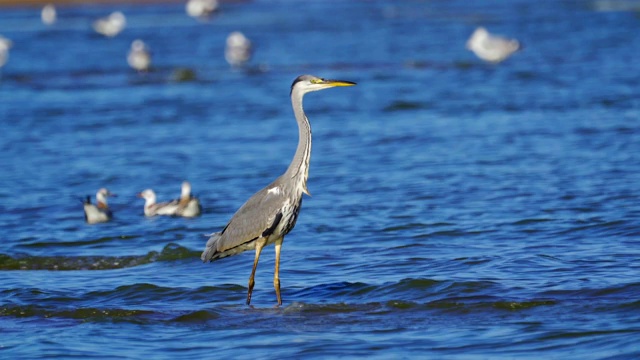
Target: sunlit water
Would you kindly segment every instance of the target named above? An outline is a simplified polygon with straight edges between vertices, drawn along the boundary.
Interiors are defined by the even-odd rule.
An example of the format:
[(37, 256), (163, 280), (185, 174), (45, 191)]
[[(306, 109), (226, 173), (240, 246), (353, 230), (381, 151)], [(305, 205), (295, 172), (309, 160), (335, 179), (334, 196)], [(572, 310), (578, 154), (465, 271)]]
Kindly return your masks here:
[[(314, 358), (339, 357), (406, 358), (640, 358), (640, 68), (640, 19), (634, 2), (546, 1), (388, 1), (259, 1), (224, 5), (221, 13), (206, 23), (188, 18), (182, 4), (120, 7), (58, 7), (58, 22), (51, 28), (41, 24), (37, 8), (1, 9), (0, 33), (13, 41), (9, 62), (0, 72), (0, 232), (0, 357), (138, 358)], [(282, 256), (283, 307), (274, 307), (272, 247), (262, 253), (251, 307), (244, 305), (253, 252), (203, 265), (198, 258), (209, 232), (219, 231), (242, 202), (285, 170), (295, 150), (297, 133), (288, 97), (291, 80), (304, 73), (359, 82), (357, 87), (332, 89), (306, 96), (305, 103), (314, 133), (309, 189), (296, 227), (285, 239)], [(201, 218), (144, 218), (138, 192), (153, 187), (161, 201), (176, 198), (186, 178), (205, 206)], [(463, 47), (468, 35), (479, 25), (522, 42), (524, 49), (500, 65), (486, 65)], [(119, 195), (110, 202), (116, 218), (108, 224), (85, 225), (79, 199), (105, 186)], [(231, 70), (224, 60), (225, 36), (238, 29), (257, 47), (247, 70)], [(119, 9), (127, 15), (128, 27), (117, 37), (109, 40), (91, 32), (91, 20)], [(153, 51), (153, 71), (140, 75), (127, 67), (126, 52), (133, 39), (141, 38)]]

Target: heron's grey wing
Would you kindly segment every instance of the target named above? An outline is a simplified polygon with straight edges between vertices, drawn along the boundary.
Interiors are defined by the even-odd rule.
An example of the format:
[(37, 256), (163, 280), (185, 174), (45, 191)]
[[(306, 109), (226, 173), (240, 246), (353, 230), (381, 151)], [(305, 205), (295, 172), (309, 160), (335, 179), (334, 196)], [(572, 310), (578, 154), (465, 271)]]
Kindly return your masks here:
[[(285, 195), (280, 192), (271, 192), (268, 187), (252, 196), (233, 216), (225, 228), (222, 232), (213, 234), (207, 243), (205, 250), (202, 255), (202, 261), (212, 260), (218, 253), (223, 257), (225, 252), (233, 250), (249, 243), (259, 238), (270, 235), (278, 225), (282, 217), (282, 208), (287, 200)], [(247, 249), (238, 250), (236, 252), (241, 252)]]
[(216, 243), (220, 238), (222, 233), (221, 232), (217, 232), (217, 233), (210, 234), (210, 238), (208, 240), (206, 244), (205, 249), (201, 255), (201, 260), (204, 262), (211, 260), (216, 253), (217, 251), (217, 247)]

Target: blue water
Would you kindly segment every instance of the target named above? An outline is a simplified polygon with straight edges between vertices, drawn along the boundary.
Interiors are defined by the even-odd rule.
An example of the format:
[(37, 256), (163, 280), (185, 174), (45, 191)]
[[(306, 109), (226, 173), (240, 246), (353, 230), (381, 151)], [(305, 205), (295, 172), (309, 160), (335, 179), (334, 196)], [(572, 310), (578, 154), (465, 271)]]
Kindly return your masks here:
[[(3, 8), (0, 12), (0, 34), (13, 40), (9, 62), (0, 71), (0, 357), (5, 358), (282, 358), (623, 359), (640, 358), (640, 92), (640, 28), (639, 1), (319, 1), (224, 2), (222, 12), (207, 23), (186, 17), (183, 4), (58, 7), (59, 21), (53, 28), (41, 25), (37, 8)], [(309, 186), (296, 227), (284, 240), (281, 274), (283, 306), (275, 307), (272, 246), (262, 252), (251, 307), (244, 305), (253, 251), (204, 265), (199, 258), (209, 233), (221, 230), (243, 201), (285, 171), (297, 145), (297, 132), (288, 96), (292, 79), (304, 73), (358, 82), (356, 87), (331, 89), (306, 96), (305, 106), (314, 134)], [(180, 184), (186, 178), (202, 201), (205, 211), (199, 218), (146, 218), (136, 193), (152, 187), (162, 201), (178, 197)], [(463, 47), (468, 36), (477, 25), (520, 40), (525, 48), (499, 65), (486, 65)], [(119, 195), (109, 201), (116, 218), (108, 224), (86, 225), (78, 198), (94, 194), (102, 186)], [(223, 57), (226, 34), (241, 29), (257, 47), (247, 69), (230, 69)], [(90, 30), (91, 20), (119, 9), (127, 15), (128, 27), (114, 39), (104, 39)], [(127, 68), (126, 53), (132, 40), (141, 37), (153, 51), (153, 71), (141, 75)]]

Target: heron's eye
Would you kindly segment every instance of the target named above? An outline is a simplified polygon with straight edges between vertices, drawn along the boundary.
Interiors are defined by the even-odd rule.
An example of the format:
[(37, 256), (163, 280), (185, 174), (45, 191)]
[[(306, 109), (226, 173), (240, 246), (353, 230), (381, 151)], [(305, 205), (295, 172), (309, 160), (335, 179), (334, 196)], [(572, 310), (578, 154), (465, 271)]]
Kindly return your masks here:
[(313, 84), (319, 84), (323, 82), (323, 80), (318, 78), (314, 78), (316, 79), (312, 79), (311, 82)]

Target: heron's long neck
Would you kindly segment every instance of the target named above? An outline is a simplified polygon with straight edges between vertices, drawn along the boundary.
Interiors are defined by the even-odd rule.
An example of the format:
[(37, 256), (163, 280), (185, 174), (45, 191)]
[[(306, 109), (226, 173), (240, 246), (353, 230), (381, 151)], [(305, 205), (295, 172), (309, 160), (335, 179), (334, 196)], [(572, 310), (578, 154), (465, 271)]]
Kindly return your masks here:
[(304, 112), (302, 105), (302, 94), (296, 94), (295, 91), (292, 95), (292, 102), (294, 114), (299, 128), (299, 142), (294, 157), (285, 174), (286, 178), (293, 178), (294, 182), (303, 192), (309, 194), (306, 185), (309, 167), (312, 141), (310, 124)]

